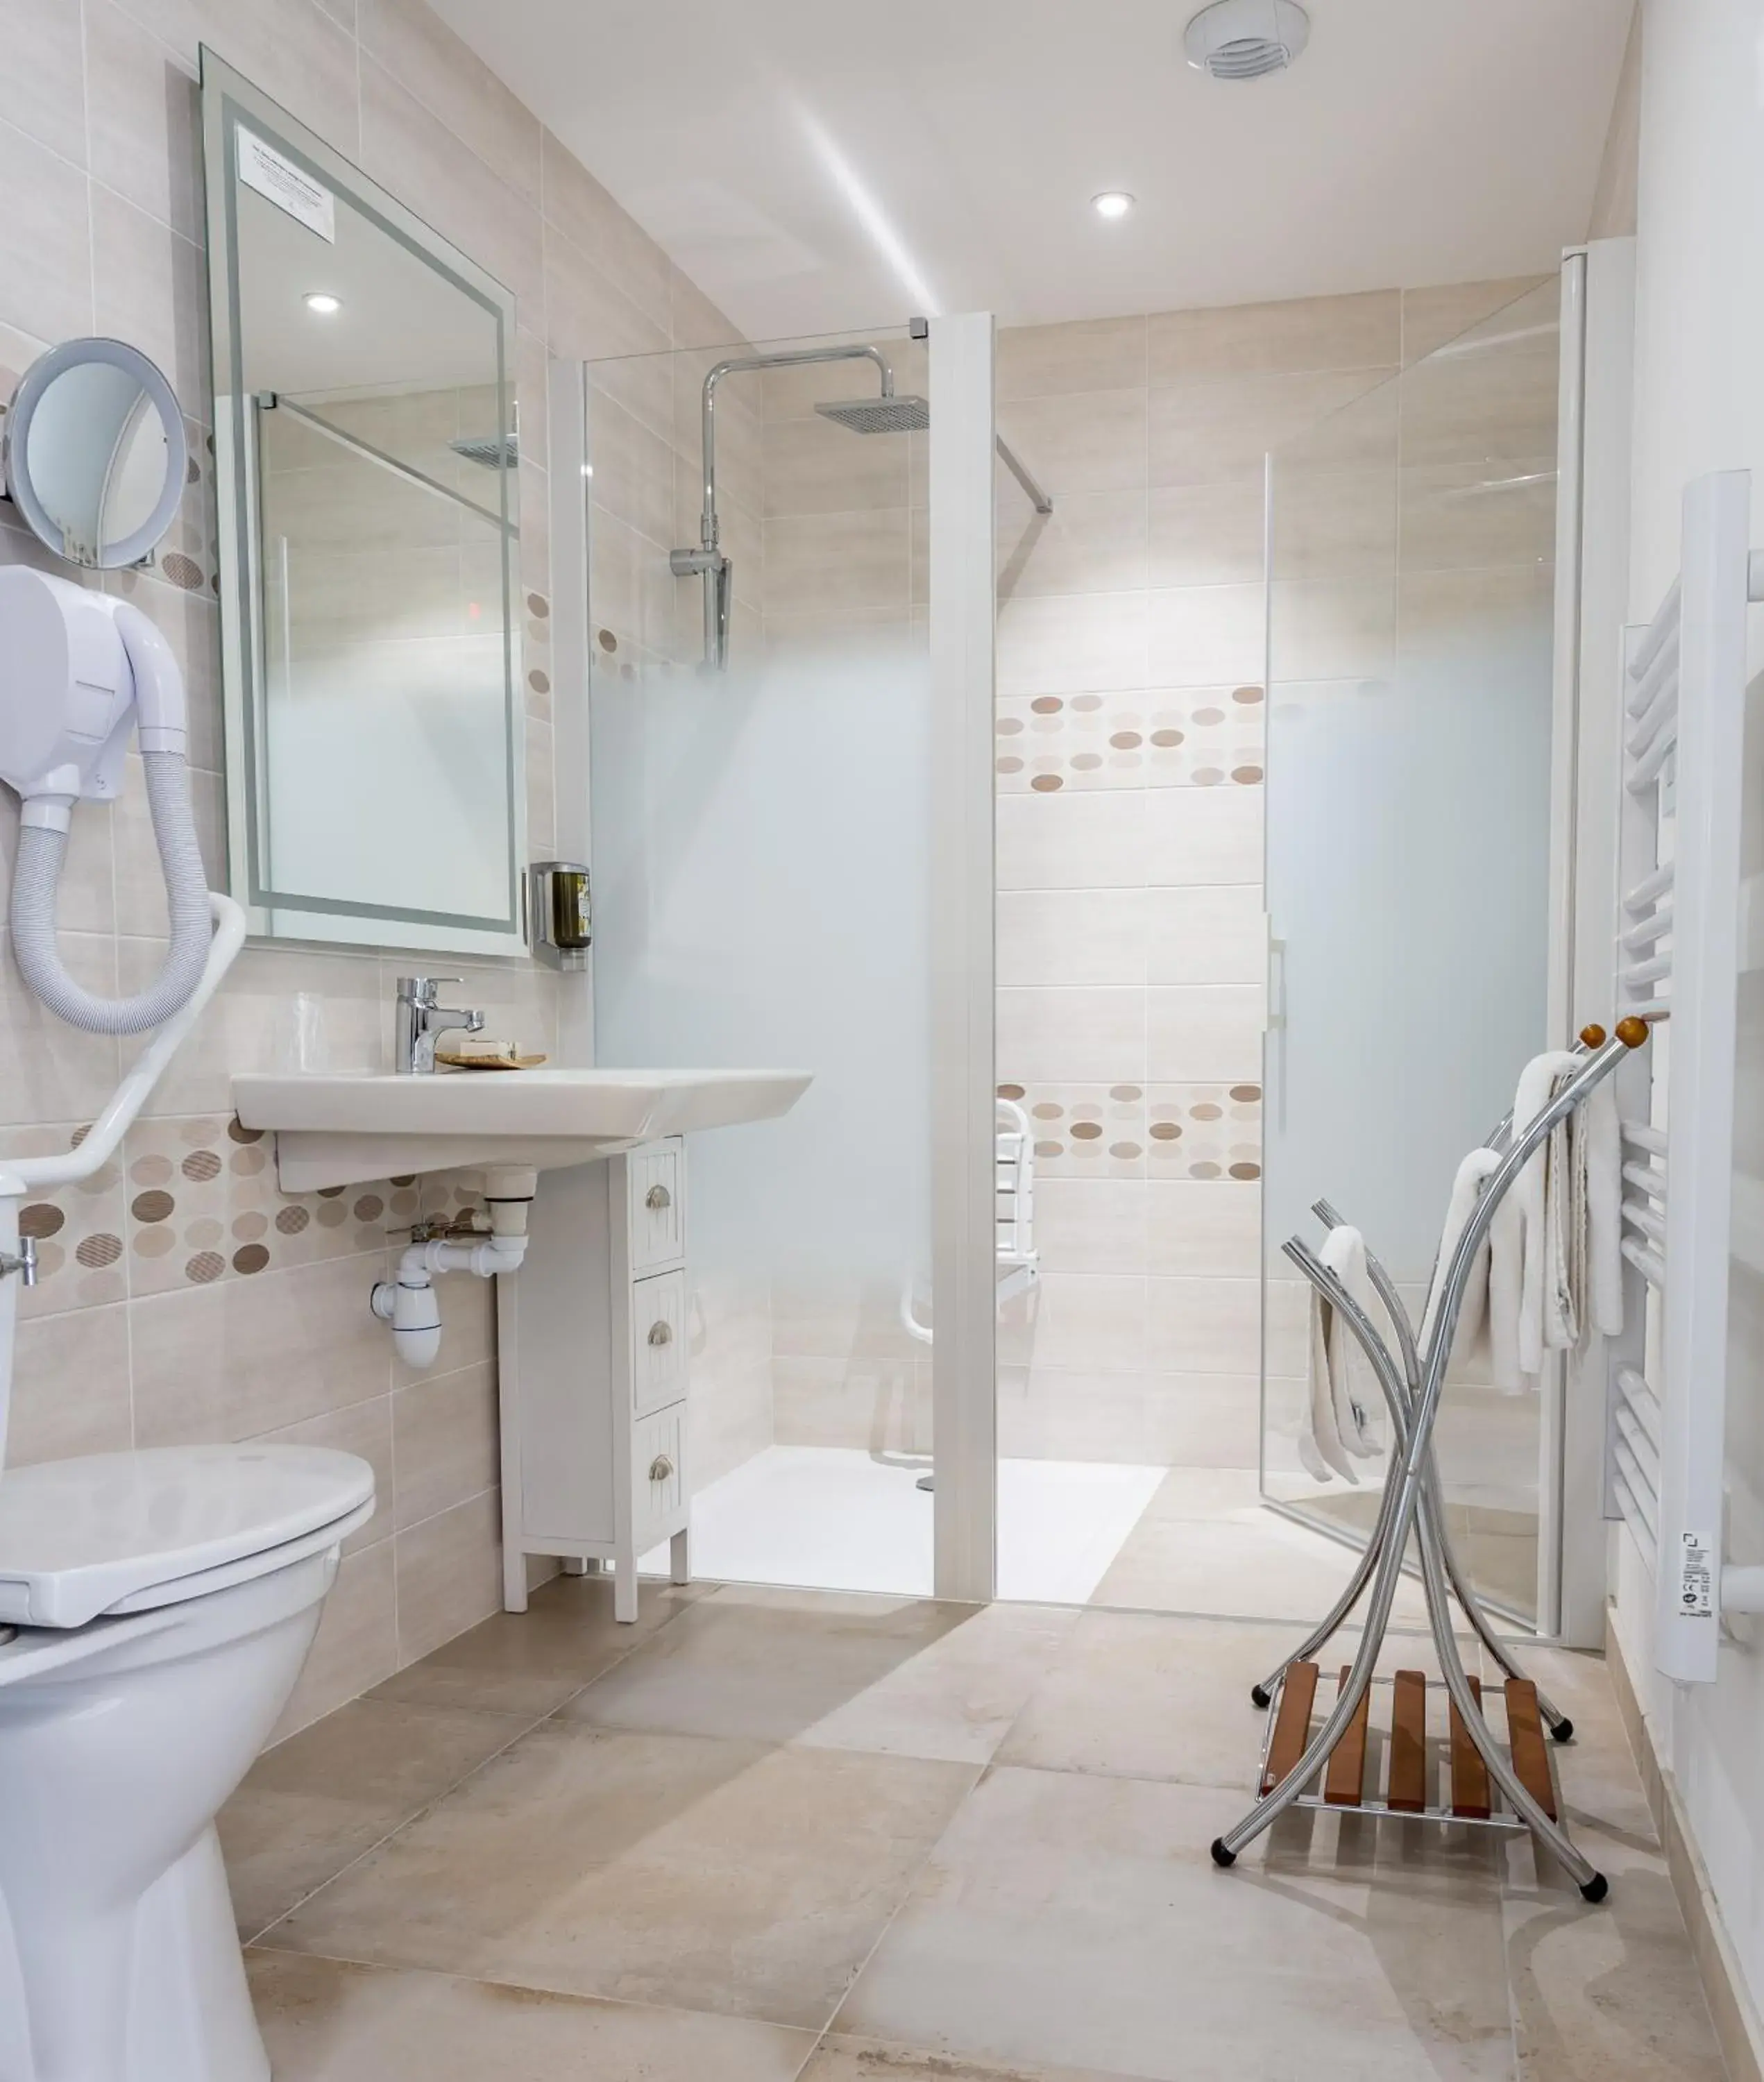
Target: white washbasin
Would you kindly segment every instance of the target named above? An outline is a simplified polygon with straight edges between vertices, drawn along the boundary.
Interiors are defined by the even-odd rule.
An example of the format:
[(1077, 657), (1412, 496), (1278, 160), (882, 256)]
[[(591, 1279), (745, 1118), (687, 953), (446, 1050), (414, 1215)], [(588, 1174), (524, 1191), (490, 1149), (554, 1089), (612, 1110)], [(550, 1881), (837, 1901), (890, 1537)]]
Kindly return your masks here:
[(242, 1127), (276, 1132), (280, 1183), (286, 1192), (311, 1191), (403, 1174), (486, 1164), (545, 1169), (580, 1164), (665, 1135), (776, 1119), (789, 1111), (812, 1081), (807, 1072), (756, 1070), (539, 1069), (518, 1072), (439, 1072), (429, 1076), (301, 1074), (236, 1076), (231, 1086), (234, 1107)]

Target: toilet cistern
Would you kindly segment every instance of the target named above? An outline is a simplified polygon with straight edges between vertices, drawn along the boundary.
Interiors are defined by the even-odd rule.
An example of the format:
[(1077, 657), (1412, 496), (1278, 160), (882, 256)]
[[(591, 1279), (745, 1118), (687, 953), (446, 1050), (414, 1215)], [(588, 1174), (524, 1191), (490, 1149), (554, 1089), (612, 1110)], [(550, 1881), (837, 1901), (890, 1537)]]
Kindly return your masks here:
[(482, 1030), (486, 1016), (480, 1009), (445, 1008), (438, 1004), (436, 994), (440, 984), (463, 982), (462, 977), (400, 976), (397, 986), (396, 1066), (399, 1075), (434, 1075), (436, 1039), (440, 1033), (457, 1029), (474, 1034)]

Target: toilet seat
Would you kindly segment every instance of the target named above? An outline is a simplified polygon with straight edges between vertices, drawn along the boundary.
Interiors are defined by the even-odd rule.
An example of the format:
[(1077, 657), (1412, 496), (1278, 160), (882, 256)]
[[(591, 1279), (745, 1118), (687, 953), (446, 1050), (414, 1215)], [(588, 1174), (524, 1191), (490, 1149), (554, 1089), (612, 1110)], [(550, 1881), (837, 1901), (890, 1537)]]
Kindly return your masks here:
[(285, 1566), (339, 1540), (372, 1514), (373, 1470), (355, 1455), (309, 1446), (245, 1444), (152, 1448), (30, 1465), (0, 1474), (0, 1625), (77, 1629), (103, 1614), (141, 1612), (208, 1594)]

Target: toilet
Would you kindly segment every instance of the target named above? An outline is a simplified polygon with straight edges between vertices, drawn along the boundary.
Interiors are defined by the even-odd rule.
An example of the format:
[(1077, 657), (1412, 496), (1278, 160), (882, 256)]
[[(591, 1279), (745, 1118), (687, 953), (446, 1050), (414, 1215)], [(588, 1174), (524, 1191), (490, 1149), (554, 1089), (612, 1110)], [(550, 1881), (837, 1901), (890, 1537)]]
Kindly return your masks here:
[(286, 1705), (313, 1640), (345, 1538), (373, 1515), (373, 1470), (355, 1455), (298, 1446), (212, 1445), (120, 1452), (10, 1469), (0, 1476), (0, 2082), (266, 2082), (270, 2071), (252, 2013), (213, 1818), (251, 1764)]

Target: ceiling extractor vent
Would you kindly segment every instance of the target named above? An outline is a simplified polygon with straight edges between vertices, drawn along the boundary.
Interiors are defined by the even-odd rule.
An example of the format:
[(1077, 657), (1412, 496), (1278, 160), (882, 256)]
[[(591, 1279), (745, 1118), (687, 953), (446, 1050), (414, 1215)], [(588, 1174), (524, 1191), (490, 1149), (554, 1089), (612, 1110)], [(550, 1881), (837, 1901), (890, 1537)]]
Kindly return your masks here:
[(1190, 19), (1184, 38), (1188, 63), (1219, 79), (1253, 79), (1286, 68), (1296, 61), (1308, 41), (1310, 18), (1298, 0), (1218, 0)]

